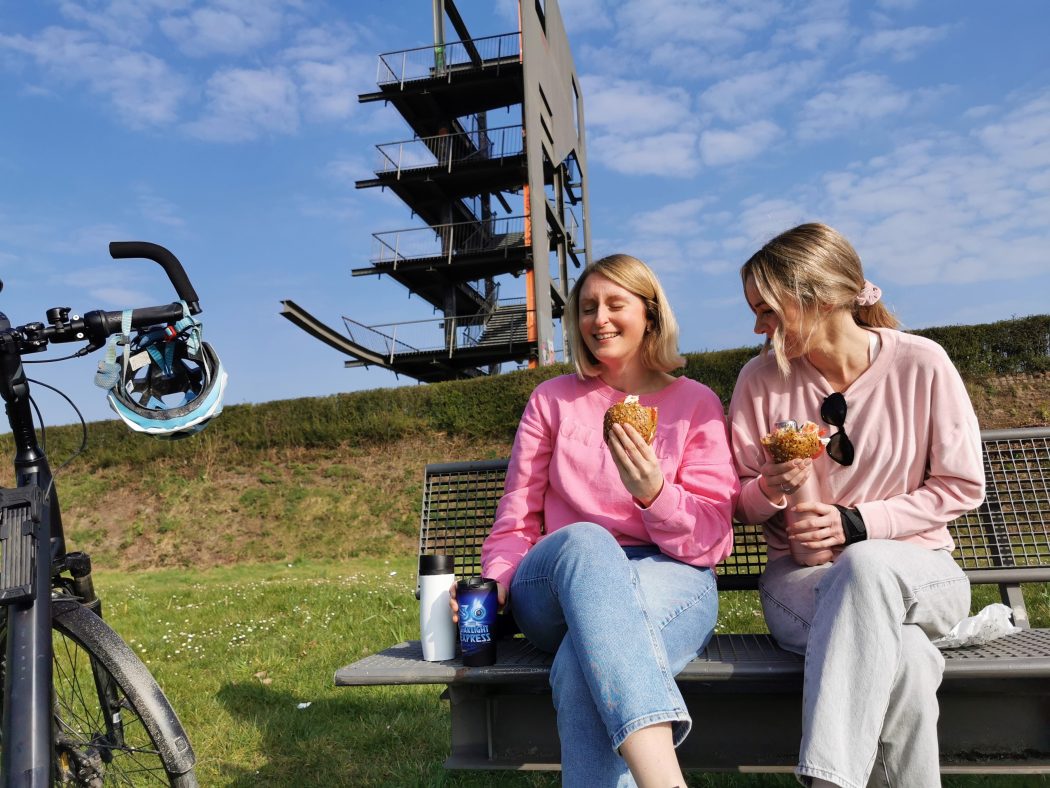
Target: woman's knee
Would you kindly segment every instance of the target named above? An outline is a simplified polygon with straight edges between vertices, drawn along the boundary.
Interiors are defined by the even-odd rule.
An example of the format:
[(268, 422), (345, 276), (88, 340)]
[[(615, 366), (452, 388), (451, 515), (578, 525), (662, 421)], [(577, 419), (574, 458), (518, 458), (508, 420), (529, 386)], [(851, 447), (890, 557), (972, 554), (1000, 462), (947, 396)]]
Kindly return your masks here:
[(561, 547), (569, 549), (578, 549), (586, 551), (594, 551), (615, 550), (622, 553), (622, 549), (611, 532), (602, 526), (591, 522), (578, 522), (563, 527), (549, 534), (545, 539), (553, 539), (559, 542)]
[(877, 586), (895, 577), (895, 565), (893, 551), (894, 544), (886, 540), (874, 540), (855, 543), (839, 555), (820, 584), (823, 588), (834, 583), (838, 584), (844, 582), (854, 586), (865, 587)]

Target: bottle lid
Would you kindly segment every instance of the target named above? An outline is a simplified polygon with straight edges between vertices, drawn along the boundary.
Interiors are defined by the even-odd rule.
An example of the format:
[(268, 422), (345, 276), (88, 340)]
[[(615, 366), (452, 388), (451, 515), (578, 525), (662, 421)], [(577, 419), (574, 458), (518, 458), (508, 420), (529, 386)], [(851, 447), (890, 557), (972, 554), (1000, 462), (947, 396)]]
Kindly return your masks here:
[(419, 575), (446, 575), (455, 573), (454, 560), (452, 556), (441, 554), (424, 554), (419, 556)]
[(496, 590), (496, 582), (488, 578), (477, 576), (469, 576), (459, 579), (458, 586), (464, 589), (473, 589)]

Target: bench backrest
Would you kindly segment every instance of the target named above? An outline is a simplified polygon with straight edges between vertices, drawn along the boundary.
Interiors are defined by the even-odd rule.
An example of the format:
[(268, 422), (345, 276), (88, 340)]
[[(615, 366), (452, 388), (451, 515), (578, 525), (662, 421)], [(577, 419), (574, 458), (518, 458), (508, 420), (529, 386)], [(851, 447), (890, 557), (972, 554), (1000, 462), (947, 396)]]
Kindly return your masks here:
[[(973, 583), (1010, 583), (1050, 581), (1050, 428), (1043, 427), (982, 432), (987, 489), (984, 504), (949, 524), (956, 544), (956, 558)], [(505, 460), (430, 464), (425, 469), (419, 553), (445, 553), (454, 556), (457, 576), (481, 575), (480, 547), (492, 524), (497, 503), (502, 495), (507, 464)], [(755, 588), (765, 562), (766, 549), (761, 525), (734, 524), (734, 553), (718, 567), (720, 589)]]

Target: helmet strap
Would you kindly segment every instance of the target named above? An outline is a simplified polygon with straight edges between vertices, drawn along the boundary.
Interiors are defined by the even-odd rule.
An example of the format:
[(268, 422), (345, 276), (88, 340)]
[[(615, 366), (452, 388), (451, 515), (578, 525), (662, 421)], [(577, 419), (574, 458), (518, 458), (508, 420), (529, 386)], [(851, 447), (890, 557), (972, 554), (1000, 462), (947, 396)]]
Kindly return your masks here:
[(122, 314), (122, 321), (121, 334), (113, 334), (108, 338), (104, 358), (99, 361), (94, 381), (96, 385), (104, 389), (109, 390), (115, 386), (120, 378), (121, 371), (116, 362), (116, 349), (118, 344), (124, 343), (124, 364), (127, 364), (127, 345), (129, 337), (131, 318), (131, 310), (125, 310)]

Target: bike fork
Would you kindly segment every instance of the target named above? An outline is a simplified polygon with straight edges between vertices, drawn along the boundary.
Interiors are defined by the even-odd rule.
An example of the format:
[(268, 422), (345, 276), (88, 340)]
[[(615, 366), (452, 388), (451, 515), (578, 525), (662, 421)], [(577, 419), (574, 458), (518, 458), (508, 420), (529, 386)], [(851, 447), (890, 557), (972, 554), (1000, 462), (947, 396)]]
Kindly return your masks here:
[[(92, 660), (91, 666), (100, 706), (106, 714), (107, 738), (109, 744), (115, 747), (124, 747), (124, 735), (120, 699), (113, 678), (103, 666)], [(102, 618), (102, 602), (95, 592), (92, 579), (90, 557), (81, 551), (67, 554), (65, 562), (73, 578), (72, 589), (74, 594), (80, 598), (80, 603)]]

